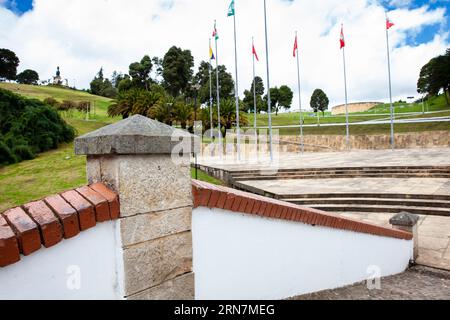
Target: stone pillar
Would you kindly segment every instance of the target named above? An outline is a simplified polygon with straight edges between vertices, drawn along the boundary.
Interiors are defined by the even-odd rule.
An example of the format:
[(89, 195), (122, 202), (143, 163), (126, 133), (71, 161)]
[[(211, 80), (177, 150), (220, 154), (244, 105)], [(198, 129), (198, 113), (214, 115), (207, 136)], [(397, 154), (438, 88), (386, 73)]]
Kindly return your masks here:
[(394, 229), (396, 229), (409, 232), (413, 234), (414, 247), (414, 251), (413, 262), (417, 260), (419, 253), (419, 240), (418, 227), (418, 223), (420, 219), (418, 215), (412, 214), (407, 212), (403, 212), (396, 215), (390, 219), (390, 223)]
[(194, 299), (194, 278), (192, 260), (192, 244), (191, 223), (193, 203), (191, 182), (190, 155), (198, 145), (197, 138), (184, 131), (173, 128), (142, 116), (135, 116), (98, 130), (76, 139), (75, 144), (76, 154), (87, 155), (87, 171), (89, 183), (104, 182), (119, 194), (121, 214), (119, 221), (120, 237), (123, 261), (123, 291), (126, 299)]

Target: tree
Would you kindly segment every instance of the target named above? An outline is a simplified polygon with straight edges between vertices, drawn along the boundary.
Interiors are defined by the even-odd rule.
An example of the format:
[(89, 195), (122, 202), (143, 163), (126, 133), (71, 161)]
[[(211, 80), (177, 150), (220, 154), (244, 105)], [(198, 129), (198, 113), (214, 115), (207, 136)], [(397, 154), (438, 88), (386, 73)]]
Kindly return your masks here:
[(23, 84), (35, 85), (37, 84), (39, 80), (39, 76), (37, 72), (33, 70), (28, 69), (17, 75), (16, 79), (18, 83)]
[(280, 107), (286, 110), (288, 110), (291, 108), (293, 97), (293, 93), (291, 89), (288, 86), (284, 85), (278, 89), (278, 107)]
[(168, 51), (165, 55), (163, 59), (162, 65), (163, 69), (162, 74), (164, 81), (164, 85), (167, 90), (172, 96), (176, 97), (185, 92), (191, 80), (193, 73), (192, 69), (194, 65), (194, 60), (190, 50), (183, 50), (180, 48), (173, 46)]
[[(236, 107), (235, 102), (233, 99), (229, 98), (228, 99), (224, 99), (222, 103), (221, 104), (221, 121), (222, 127), (226, 129), (227, 130), (231, 129), (236, 122)], [(239, 120), (241, 127), (248, 125), (248, 121), (247, 118), (244, 113), (240, 111), (240, 117), (239, 115), (240, 121)]]
[[(211, 67), (212, 93), (213, 103), (217, 103), (217, 93), (216, 68), (212, 68), (210, 64), (204, 61), (202, 61), (199, 66), (199, 70), (194, 77), (193, 82), (199, 84), (201, 87), (198, 93), (198, 98), (201, 104), (208, 103), (209, 105), (210, 97), (210, 69)], [(234, 90), (235, 83), (231, 74), (227, 72), (227, 68), (223, 65), (219, 65), (218, 69), (220, 90), (219, 89), (220, 98), (223, 99), (229, 98)]]
[(150, 76), (151, 70), (152, 72), (153, 64), (151, 58), (147, 55), (145, 55), (140, 62), (135, 62), (129, 65), (129, 74), (135, 87), (145, 88), (147, 91), (153, 81)]
[[(271, 101), (271, 111), (277, 115), (281, 108), (283, 108), (286, 110), (290, 109), (292, 104), (293, 94), (292, 90), (288, 86), (284, 85), (279, 88), (275, 87), (270, 89)], [(268, 111), (267, 103), (268, 105), (268, 97), (267, 95), (264, 97), (265, 105), (264, 111)]]
[(178, 122), (180, 123), (182, 129), (186, 129), (188, 124), (193, 118), (193, 106), (188, 104), (182, 103), (177, 103), (174, 108), (173, 119)]
[(444, 91), (444, 95), (448, 106), (449, 104), (449, 100), (448, 96), (450, 93), (450, 49), (447, 49), (446, 54), (436, 57), (432, 59), (426, 64), (422, 67), (417, 85), (419, 93), (423, 94), (434, 95), (438, 95), (441, 89)]
[(328, 110), (329, 102), (329, 100), (326, 94), (320, 89), (316, 89), (313, 93), (311, 99), (310, 105), (313, 110), (317, 113), (320, 111), (324, 114), (325, 111)]
[(125, 119), (132, 115), (140, 114), (151, 118), (155, 118), (155, 109), (163, 105), (164, 105), (164, 94), (158, 85), (152, 85), (148, 91), (141, 88), (135, 88), (125, 91), (119, 91), (119, 92), (113, 104), (108, 109), (108, 115), (112, 117), (121, 116)]
[[(90, 92), (93, 94), (110, 98), (114, 98), (117, 94), (117, 90), (109, 79), (105, 78), (104, 79), (103, 68), (101, 68), (94, 79), (91, 81), (90, 86)], [(117, 81), (117, 74), (116, 77), (114, 81)], [(115, 76), (113, 73), (113, 77)]]
[(18, 58), (14, 52), (7, 49), (0, 49), (0, 79), (15, 80), (16, 78), (17, 72), (17, 68), (20, 62), (19, 58)]
[(252, 82), (252, 84), (250, 90), (244, 90), (243, 110), (246, 112), (254, 111), (254, 93), (255, 83), (256, 85), (256, 108), (258, 113), (260, 113), (264, 107), (263, 105), (264, 103), (262, 99), (262, 95), (264, 94), (265, 89), (263, 81), (259, 76), (256, 76)]

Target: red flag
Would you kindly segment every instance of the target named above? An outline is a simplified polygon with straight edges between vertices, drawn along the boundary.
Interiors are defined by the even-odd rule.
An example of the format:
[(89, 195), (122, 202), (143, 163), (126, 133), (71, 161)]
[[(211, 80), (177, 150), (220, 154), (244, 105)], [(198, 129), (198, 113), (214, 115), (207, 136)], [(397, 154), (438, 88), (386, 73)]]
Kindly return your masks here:
[(298, 44), (297, 37), (296, 35), (295, 40), (293, 52), (293, 56), (296, 57), (296, 53), (298, 49)]
[(344, 35), (343, 26), (342, 24), (340, 39), (340, 49), (344, 48), (345, 46), (345, 40)]
[(388, 17), (386, 21), (386, 26), (387, 30), (388, 30), (395, 25), (393, 22), (392, 23)]
[(259, 62), (259, 59), (256, 51), (254, 45), (252, 45), (252, 53), (255, 57), (258, 62)]

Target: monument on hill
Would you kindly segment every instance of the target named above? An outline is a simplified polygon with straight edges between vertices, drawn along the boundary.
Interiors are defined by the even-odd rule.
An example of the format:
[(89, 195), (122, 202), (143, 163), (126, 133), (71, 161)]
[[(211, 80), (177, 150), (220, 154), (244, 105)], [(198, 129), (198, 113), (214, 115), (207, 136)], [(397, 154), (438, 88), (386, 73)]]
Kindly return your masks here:
[(53, 84), (56, 85), (63, 85), (63, 81), (61, 75), (60, 68), (59, 66), (57, 67), (56, 76), (53, 77)]

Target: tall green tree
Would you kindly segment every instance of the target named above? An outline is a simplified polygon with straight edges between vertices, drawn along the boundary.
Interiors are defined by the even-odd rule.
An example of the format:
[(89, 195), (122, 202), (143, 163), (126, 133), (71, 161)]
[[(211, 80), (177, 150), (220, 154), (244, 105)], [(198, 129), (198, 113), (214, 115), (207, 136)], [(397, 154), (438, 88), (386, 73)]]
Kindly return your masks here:
[(0, 49), (0, 80), (2, 79), (11, 80), (15, 80), (16, 78), (17, 72), (17, 68), (19, 65), (20, 61), (19, 59), (13, 51), (6, 49), (2, 48), (4, 49)]
[(172, 46), (165, 55), (163, 59), (162, 65), (163, 69), (162, 74), (164, 81), (164, 85), (169, 93), (173, 96), (176, 97), (186, 92), (187, 90), (193, 74), (194, 59), (193, 58), (190, 50), (183, 50), (175, 46)]
[[(278, 115), (279, 111), (283, 108), (288, 111), (291, 107), (293, 98), (293, 92), (288, 86), (284, 85), (279, 88), (275, 87), (270, 89), (271, 101), (271, 111)], [(267, 107), (268, 101), (268, 97), (267, 94), (264, 98), (265, 104), (265, 110), (267, 113), (268, 109)]]
[(153, 67), (153, 63), (151, 59), (148, 55), (145, 55), (140, 62), (135, 62), (129, 65), (129, 75), (133, 83), (133, 86), (137, 87), (144, 88), (148, 90), (153, 81), (152, 80), (150, 74)]
[[(193, 82), (198, 84), (201, 86), (198, 95), (199, 102), (203, 104), (209, 103), (210, 99), (210, 71), (211, 66), (208, 62), (202, 61), (200, 64), (198, 72), (194, 76)], [(229, 98), (234, 90), (235, 83), (231, 74), (229, 73), (224, 65), (219, 65), (218, 69), (220, 86), (219, 92), (221, 100)], [(216, 68), (211, 68), (212, 89), (212, 93), (213, 103), (216, 104), (217, 102), (217, 97), (216, 90), (217, 86), (216, 75)]]
[(438, 95), (442, 89), (448, 106), (449, 105), (450, 83), (450, 49), (447, 50), (445, 55), (441, 55), (432, 59), (426, 64), (422, 67), (417, 85), (419, 93), (424, 94), (433, 95)]
[(264, 108), (264, 103), (262, 97), (264, 93), (265, 89), (263, 81), (261, 77), (257, 76), (253, 79), (252, 84), (250, 90), (245, 90), (244, 92), (243, 109), (245, 112), (253, 112), (254, 110), (254, 88), (256, 88), (256, 110), (259, 114)]
[[(104, 77), (103, 68), (101, 68), (90, 84), (90, 92), (93, 94), (110, 98), (114, 98), (117, 94), (117, 90), (113, 84), (109, 79), (105, 78)], [(113, 77), (115, 76), (113, 73)]]
[(324, 114), (325, 111), (328, 110), (329, 102), (329, 100), (326, 94), (320, 89), (316, 89), (313, 93), (311, 98), (310, 105), (311, 107), (316, 113), (321, 112)]
[(33, 70), (29, 69), (27, 69), (17, 75), (16, 79), (18, 83), (22, 84), (35, 85), (37, 84), (39, 80), (39, 76), (37, 72)]

